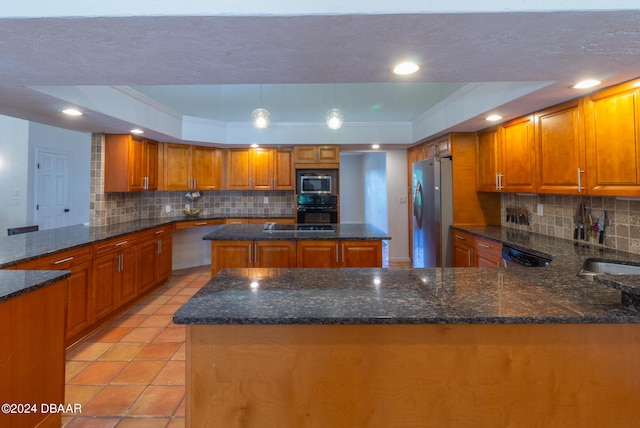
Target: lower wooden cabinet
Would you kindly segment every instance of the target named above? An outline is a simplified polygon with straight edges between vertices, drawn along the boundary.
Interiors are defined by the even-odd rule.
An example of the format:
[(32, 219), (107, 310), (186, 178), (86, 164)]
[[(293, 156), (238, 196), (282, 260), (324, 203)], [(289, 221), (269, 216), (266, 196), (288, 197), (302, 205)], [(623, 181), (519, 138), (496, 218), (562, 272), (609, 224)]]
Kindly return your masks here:
[(138, 294), (146, 291), (168, 278), (171, 273), (172, 267), (172, 231), (171, 227), (167, 226), (144, 233), (140, 235), (138, 247), (139, 266), (138, 279)]
[(247, 268), (251, 267), (270, 268), (329, 268), (352, 267), (382, 267), (382, 242), (365, 240), (302, 240), (294, 241), (264, 240), (262, 241), (212, 241), (212, 276), (224, 268)]
[(137, 260), (137, 247), (132, 246), (116, 252), (102, 256), (94, 260), (93, 279), (93, 284), (94, 320), (98, 321), (114, 312), (118, 307), (125, 304), (137, 296), (138, 271)]
[(213, 275), (226, 268), (249, 268), (254, 267), (267, 268), (285, 268), (296, 267), (296, 241), (276, 241), (268, 240), (266, 241), (212, 241), (212, 260), (211, 271)]
[(68, 285), (66, 281), (60, 281), (55, 283), (16, 297), (0, 303), (0, 396), (3, 404), (18, 406), (16, 413), (0, 412), (0, 426), (19, 428), (46, 427), (60, 427), (62, 413), (43, 411), (43, 405), (65, 403), (64, 391), (65, 381), (65, 299)]
[(475, 263), (476, 267), (502, 267), (502, 244), (492, 240), (475, 237), (475, 248), (476, 252)]
[(452, 238), (453, 264), (454, 267), (471, 267), (475, 266), (475, 260), (474, 239), (472, 235), (462, 231), (454, 230)]
[(466, 232), (458, 230), (452, 230), (453, 254), (453, 263), (454, 267), (498, 267), (502, 266), (502, 244), (492, 240), (474, 236)]

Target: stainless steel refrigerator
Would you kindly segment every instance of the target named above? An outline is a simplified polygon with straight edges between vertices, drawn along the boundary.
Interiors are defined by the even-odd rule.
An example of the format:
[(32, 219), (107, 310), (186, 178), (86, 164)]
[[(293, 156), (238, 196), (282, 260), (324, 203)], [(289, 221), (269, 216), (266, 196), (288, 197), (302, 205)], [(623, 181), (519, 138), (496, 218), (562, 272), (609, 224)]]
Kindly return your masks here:
[(412, 261), (415, 268), (452, 266), (450, 227), (453, 221), (452, 182), (452, 162), (450, 158), (429, 159), (413, 163), (412, 168), (412, 238), (413, 244)]

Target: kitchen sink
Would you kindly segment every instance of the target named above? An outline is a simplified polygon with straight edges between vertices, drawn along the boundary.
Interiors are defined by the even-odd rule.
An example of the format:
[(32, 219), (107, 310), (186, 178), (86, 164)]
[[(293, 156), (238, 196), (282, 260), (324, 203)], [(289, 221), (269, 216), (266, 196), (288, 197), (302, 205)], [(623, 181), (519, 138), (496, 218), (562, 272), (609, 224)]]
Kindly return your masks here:
[(581, 269), (578, 274), (579, 277), (592, 281), (594, 276), (600, 274), (627, 275), (640, 275), (640, 264), (635, 264), (631, 262), (626, 262), (620, 261), (620, 262), (605, 260), (594, 258), (590, 258), (585, 260)]

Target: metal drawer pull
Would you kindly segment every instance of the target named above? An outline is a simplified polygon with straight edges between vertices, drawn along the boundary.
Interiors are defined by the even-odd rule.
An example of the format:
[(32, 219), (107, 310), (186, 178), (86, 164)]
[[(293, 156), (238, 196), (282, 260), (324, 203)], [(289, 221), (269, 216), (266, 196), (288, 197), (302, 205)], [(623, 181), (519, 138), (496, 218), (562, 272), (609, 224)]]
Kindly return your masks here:
[(198, 222), (193, 225), (200, 226), (206, 225), (209, 223), (205, 222)]
[(456, 234), (455, 236), (456, 238), (461, 240), (465, 240), (465, 237)]
[(161, 231), (156, 231), (155, 234), (158, 235), (164, 233), (164, 230), (159, 230)]
[(128, 243), (128, 241), (124, 241), (120, 242), (114, 245), (117, 247), (124, 245)]
[(479, 246), (485, 248), (490, 249), (491, 247), (492, 246), (479, 242), (481, 243), (478, 243)]
[(62, 259), (55, 262), (54, 261), (54, 265), (56, 265), (64, 263), (70, 261), (74, 259), (74, 257), (67, 257), (69, 258)]

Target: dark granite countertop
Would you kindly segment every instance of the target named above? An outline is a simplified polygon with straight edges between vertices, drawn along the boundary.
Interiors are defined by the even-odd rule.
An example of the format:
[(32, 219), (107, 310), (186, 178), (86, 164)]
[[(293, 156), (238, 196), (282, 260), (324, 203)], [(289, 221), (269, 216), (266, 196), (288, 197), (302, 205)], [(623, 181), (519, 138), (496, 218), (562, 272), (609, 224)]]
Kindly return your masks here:
[[(79, 225), (51, 229), (0, 238), (0, 269), (13, 266), (17, 264), (60, 252), (92, 244), (105, 240), (128, 234), (142, 231), (156, 227), (185, 221), (204, 220), (223, 220), (228, 217), (183, 217), (150, 219), (120, 223), (108, 226), (94, 227)], [(272, 216), (263, 218), (276, 218)]]
[(174, 322), (180, 324), (437, 324), (610, 323), (640, 323), (640, 314), (621, 305), (619, 291), (588, 281), (539, 281), (537, 276), (528, 281), (514, 271), (540, 269), (534, 268), (497, 269), (481, 268), (435, 268), (431, 269), (225, 269), (213, 278), (174, 315)]
[(262, 224), (233, 224), (204, 235), (204, 240), (237, 240), (241, 241), (262, 240), (388, 240), (392, 238), (386, 233), (369, 224), (332, 224), (334, 231), (273, 231), (265, 230)]
[(70, 271), (33, 271), (11, 270), (0, 270), (0, 302), (8, 300), (65, 279), (70, 276)]

